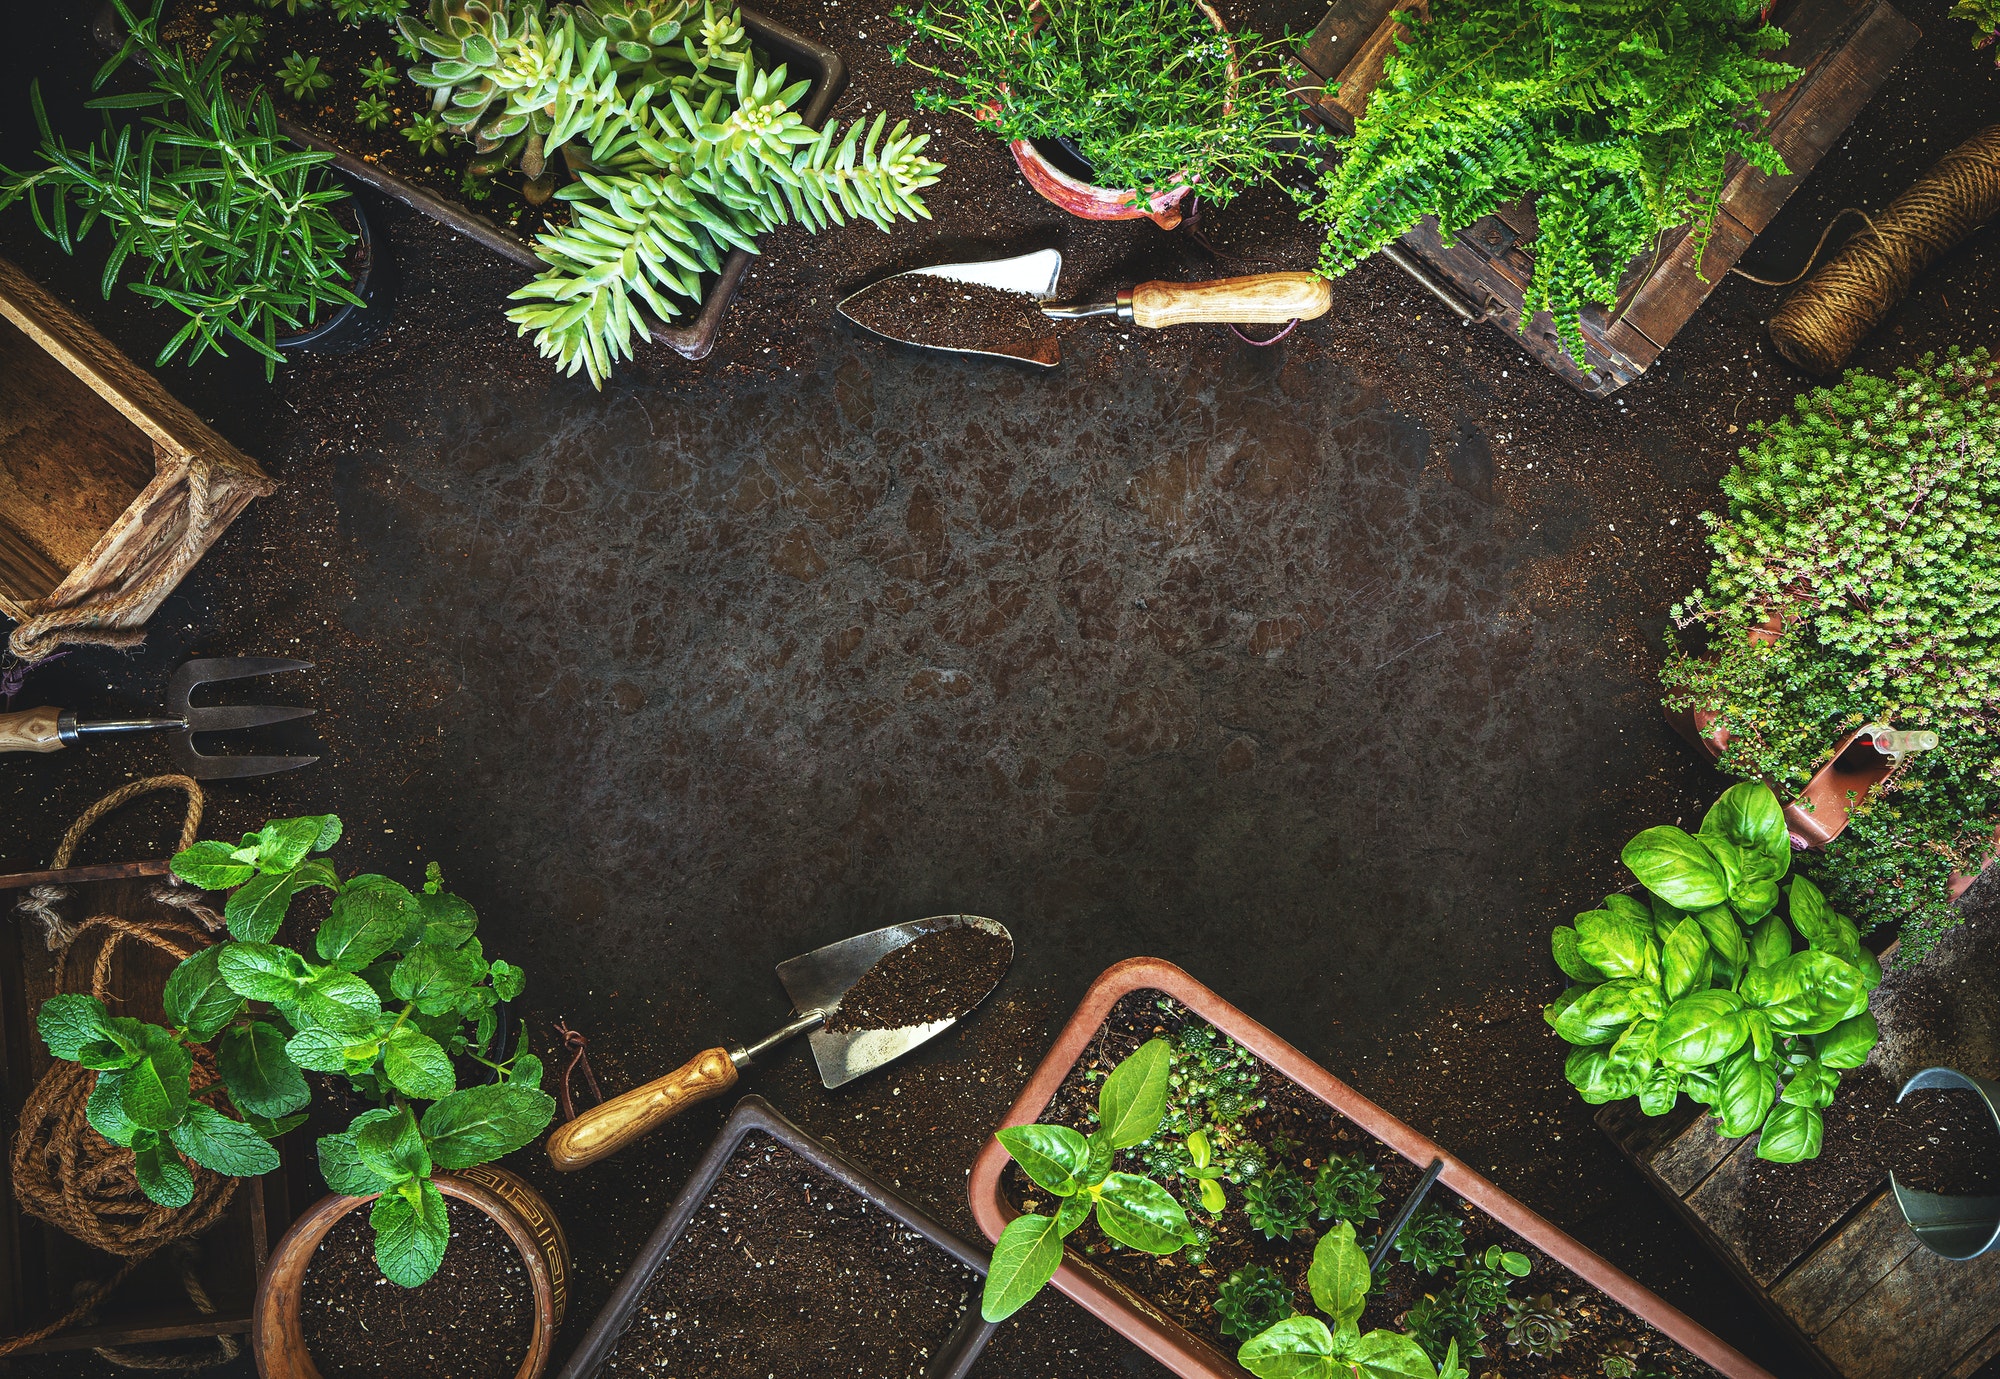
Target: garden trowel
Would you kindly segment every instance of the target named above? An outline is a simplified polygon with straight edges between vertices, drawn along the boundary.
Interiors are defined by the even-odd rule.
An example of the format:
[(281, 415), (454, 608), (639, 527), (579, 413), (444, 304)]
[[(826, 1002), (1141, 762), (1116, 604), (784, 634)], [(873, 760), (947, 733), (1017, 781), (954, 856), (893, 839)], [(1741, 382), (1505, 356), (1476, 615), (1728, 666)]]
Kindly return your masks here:
[[(779, 964), (777, 974), (793, 1004), (795, 1017), (765, 1038), (747, 1046), (716, 1047), (698, 1054), (675, 1071), (583, 1112), (550, 1134), (546, 1146), (553, 1165), (564, 1172), (582, 1168), (618, 1151), (693, 1104), (733, 1088), (741, 1072), (768, 1051), (799, 1034), (807, 1034), (824, 1086), (834, 1089), (889, 1062), (952, 1027), (996, 986), (1011, 960), (1014, 945), (1007, 929), (993, 920), (969, 915), (946, 915), (894, 925), (851, 937)], [(1004, 941), (997, 960), (968, 975), (966, 989), (951, 992), (949, 1016), (893, 1028), (826, 1028), (858, 982), (886, 957), (923, 936), (974, 932)], [(992, 945), (975, 939), (966, 946), (993, 953)]]

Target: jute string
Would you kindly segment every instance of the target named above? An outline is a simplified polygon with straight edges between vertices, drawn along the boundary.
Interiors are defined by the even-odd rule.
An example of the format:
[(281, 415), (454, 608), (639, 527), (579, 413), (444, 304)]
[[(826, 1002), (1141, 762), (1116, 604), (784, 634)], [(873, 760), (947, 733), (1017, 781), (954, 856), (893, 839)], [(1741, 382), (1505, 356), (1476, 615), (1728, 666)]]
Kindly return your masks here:
[[(200, 785), (189, 776), (174, 774), (138, 779), (114, 790), (86, 809), (63, 836), (49, 869), (58, 871), (69, 867), (81, 840), (98, 821), (133, 799), (161, 790), (180, 789), (188, 796), (188, 806), (175, 852), (191, 847), (196, 840), (205, 800)], [(79, 930), (65, 920), (57, 906), (70, 895), (68, 888), (50, 882), (31, 887), (26, 897), (17, 903), (17, 910), (36, 919), (43, 927), (46, 945), (51, 952), (65, 949)], [(221, 917), (201, 902), (200, 895), (170, 876), (154, 886), (150, 897), (161, 904), (184, 911), (201, 921), (212, 932), (223, 928)]]
[[(195, 1194), (187, 1207), (167, 1208), (151, 1201), (139, 1188), (133, 1151), (111, 1144), (88, 1124), (86, 1108), (97, 1074), (70, 1062), (56, 1061), (23, 1104), (10, 1161), (14, 1192), (26, 1212), (123, 1261), (106, 1281), (84, 1288), (68, 1312), (42, 1328), (0, 1341), (0, 1356), (29, 1346), (84, 1319), (147, 1258), (212, 1226), (227, 1208), (237, 1181), (190, 1164)], [(117, 946), (128, 940), (150, 946), (179, 961), (211, 943), (214, 915), (198, 902), (171, 901), (182, 914), (143, 922), (103, 913), (69, 926), (54, 907), (69, 895), (66, 887), (37, 887), (20, 907), (44, 922), (51, 950), (58, 953), (57, 987), (67, 989), (70, 957), (85, 936), (100, 937), (88, 988), (100, 1001), (117, 1002), (109, 986)], [(65, 868), (88, 829), (111, 810), (140, 795), (165, 788), (185, 789), (190, 800), (181, 847), (192, 844), (203, 802), (200, 786), (185, 776), (165, 776), (132, 783), (92, 804), (63, 837), (53, 870)], [(235, 1356), (233, 1340), (210, 1355), (142, 1355), (132, 1352), (100, 1352), (116, 1363), (149, 1368), (200, 1368)], [(213, 1310), (186, 1254), (176, 1263), (197, 1309)], [(214, 1057), (205, 1046), (192, 1048), (196, 1086), (216, 1081)], [(193, 897), (163, 886), (154, 892)]]
[(1858, 344), (1899, 302), (1919, 273), (2000, 211), (2000, 125), (1991, 125), (1950, 151), (1845, 245), (1771, 316), (1770, 331), (1775, 347), (1791, 362), (1814, 373), (1833, 373), (1841, 367)]

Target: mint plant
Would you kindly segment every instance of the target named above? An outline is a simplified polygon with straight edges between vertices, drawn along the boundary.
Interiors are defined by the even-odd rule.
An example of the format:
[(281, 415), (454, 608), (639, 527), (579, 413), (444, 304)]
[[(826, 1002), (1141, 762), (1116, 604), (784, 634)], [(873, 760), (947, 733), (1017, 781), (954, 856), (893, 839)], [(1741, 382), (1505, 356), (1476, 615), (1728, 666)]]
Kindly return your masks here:
[[(320, 1169), (335, 1192), (378, 1197), (371, 1212), (378, 1266), (393, 1283), (415, 1288), (436, 1273), (450, 1236), (446, 1206), (432, 1176), (497, 1159), (535, 1140), (553, 1117), (555, 1101), (540, 1090), (541, 1063), (521, 1047), (504, 1063), (482, 1057), (497, 1031), (499, 1004), (522, 994), (522, 969), (483, 954), (471, 905), (446, 891), (434, 862), (420, 894), (374, 873), (340, 879), (323, 854), (340, 838), (340, 819), (326, 815), (272, 821), (237, 844), (202, 841), (172, 858), (173, 873), (202, 889), (230, 891), (223, 912), (232, 939), (199, 951), (175, 968), (162, 992), (169, 1027), (113, 1015), (93, 997), (63, 994), (42, 1005), (37, 1025), (52, 1054), (100, 1072), (85, 1113), (100, 1135), (134, 1151), (137, 1182), (148, 1197), (170, 1208), (192, 1200), (192, 1178), (181, 1156), (217, 1173), (247, 1177), (277, 1168), (278, 1155), (268, 1142), (301, 1124), (310, 1094), (303, 1072), (337, 1074), (379, 1105), (319, 1142)], [(314, 959), (273, 942), (297, 894), (322, 887), (333, 902), (312, 940)], [(454, 1058), (466, 1057), (503, 1075), (498, 1083), (459, 1088)], [(212, 1045), (217, 1076), (195, 1087), (195, 1047)]]
[(1435, 1364), (1415, 1338), (1381, 1329), (1362, 1334), (1358, 1327), (1372, 1281), (1367, 1256), (1356, 1243), (1352, 1224), (1341, 1220), (1318, 1241), (1306, 1280), (1315, 1304), (1333, 1324), (1316, 1316), (1298, 1315), (1277, 1322), (1241, 1345), (1236, 1361), (1258, 1379), (1467, 1379), (1455, 1339), (1448, 1341), (1443, 1361)]
[(1097, 1130), (1088, 1137), (1066, 1126), (1035, 1124), (1002, 1128), (995, 1135), (1029, 1179), (1061, 1201), (1054, 1217), (1028, 1212), (1009, 1223), (996, 1243), (982, 1297), (982, 1314), (987, 1321), (1002, 1321), (1030, 1301), (1054, 1275), (1062, 1260), (1064, 1239), (1094, 1213), (1099, 1228), (1112, 1241), (1150, 1254), (1165, 1255), (1179, 1250), (1190, 1234), (1185, 1210), (1162, 1185), (1142, 1175), (1113, 1170), (1116, 1154), (1142, 1144), (1157, 1132), (1165, 1112), (1170, 1057), (1167, 1041), (1153, 1038), (1138, 1048), (1106, 1076), (1099, 1090)]
[(1642, 898), (1617, 894), (1551, 936), (1556, 962), (1575, 983), (1544, 1011), (1546, 1020), (1574, 1049), (1564, 1071), (1586, 1102), (1597, 1104), (1635, 1095), (1646, 1115), (1666, 1114), (1683, 1093), (1716, 1112), (1722, 1134), (1734, 1138), (1761, 1131), (1757, 1156), (1780, 1163), (1812, 1159), (1821, 1151), (1823, 1108), (1832, 1103), (1841, 1070), (1862, 1066), (1880, 1034), (1867, 1003), (1881, 972), (1850, 919), (1830, 909), (1818, 887), (1801, 875), (1780, 891), (1792, 854), (1781, 809), (1767, 785), (1747, 782), (1731, 787), (1707, 813), (1697, 835), (1667, 825), (1647, 829), (1625, 845), (1620, 857), (1644, 888)]

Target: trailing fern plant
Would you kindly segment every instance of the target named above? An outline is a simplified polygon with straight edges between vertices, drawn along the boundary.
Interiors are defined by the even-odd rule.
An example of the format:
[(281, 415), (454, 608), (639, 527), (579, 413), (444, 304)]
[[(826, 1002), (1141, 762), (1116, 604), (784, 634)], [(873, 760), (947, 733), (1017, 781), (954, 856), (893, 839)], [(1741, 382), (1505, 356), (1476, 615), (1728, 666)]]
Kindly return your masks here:
[(1507, 203), (1532, 196), (1538, 224), (1522, 325), (1538, 310), (1551, 313), (1559, 339), (1578, 364), (1585, 363), (1579, 313), (1586, 303), (1615, 307), (1621, 278), (1635, 257), (1658, 252), (1665, 232), (1691, 222), (1697, 269), (1716, 214), (1727, 160), (1736, 156), (1772, 175), (1788, 171), (1760, 132), (1759, 96), (1791, 83), (1799, 70), (1762, 56), (1787, 40), (1759, 18), (1760, 0), (1437, 0), (1427, 21), (1413, 17), (1338, 164), (1324, 176), (1308, 214), (1329, 226), (1320, 271), (1338, 277), (1431, 215), (1449, 239)]

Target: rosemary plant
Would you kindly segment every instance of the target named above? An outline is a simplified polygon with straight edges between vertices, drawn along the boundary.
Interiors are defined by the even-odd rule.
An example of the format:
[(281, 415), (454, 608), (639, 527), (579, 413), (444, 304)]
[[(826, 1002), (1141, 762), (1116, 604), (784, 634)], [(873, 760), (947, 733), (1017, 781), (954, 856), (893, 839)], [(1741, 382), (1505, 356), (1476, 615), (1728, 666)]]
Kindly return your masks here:
[(937, 43), (963, 70), (932, 67), (911, 56), (909, 40), (892, 47), (890, 56), (940, 78), (945, 88), (917, 92), (918, 109), (956, 112), (985, 123), (1004, 140), (1068, 138), (1092, 168), (1098, 185), (1151, 191), (1190, 181), (1216, 206), (1295, 162), (1318, 157), (1327, 138), (1308, 119), (1283, 67), (1293, 40), (1267, 41), (1254, 33), (1221, 35), (1192, 0), (955, 0), (948, 5), (894, 11), (912, 30), (912, 40)]
[[(345, 256), (355, 237), (335, 221), (330, 208), (349, 195), (320, 172), (332, 154), (297, 149), (279, 134), (268, 95), (234, 98), (222, 86), (226, 58), (217, 44), (197, 63), (157, 39), (161, 0), (146, 19), (136, 19), (124, 0), (112, 0), (129, 33), (121, 50), (97, 73), (97, 87), (136, 55), (152, 73), (147, 90), (92, 99), (89, 107), (105, 111), (106, 127), (96, 143), (73, 149), (49, 125), (38, 85), (30, 90), (45, 166), (26, 173), (0, 167), (0, 208), (25, 200), (42, 232), (70, 253), (102, 221), (114, 236), (101, 284), (106, 298), (128, 264), (142, 265), (142, 279), (128, 284), (134, 292), (187, 317), (157, 357), (163, 364), (186, 348), (191, 362), (235, 339), (265, 358), (267, 380), (284, 359), (274, 344), (278, 334), (303, 328), (337, 303), (362, 304), (345, 285)], [(114, 124), (110, 111), (149, 110), (137, 123)]]

